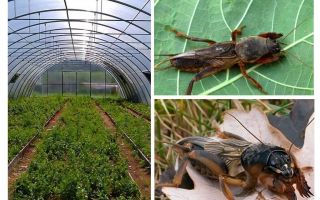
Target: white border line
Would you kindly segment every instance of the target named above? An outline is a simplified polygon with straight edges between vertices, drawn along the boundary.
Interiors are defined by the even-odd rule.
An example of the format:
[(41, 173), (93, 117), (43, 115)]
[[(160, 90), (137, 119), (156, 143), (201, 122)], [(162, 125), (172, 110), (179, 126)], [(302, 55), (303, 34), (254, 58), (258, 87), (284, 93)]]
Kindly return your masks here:
[(315, 144), (314, 161), (315, 159), (314, 168), (314, 174), (315, 172), (314, 180), (315, 194), (314, 199), (319, 199), (320, 194), (319, 190), (320, 186), (320, 175), (319, 170), (320, 164), (319, 159), (320, 143), (319, 126), (319, 119), (318, 108), (320, 99), (319, 88), (318, 89), (320, 82), (319, 77), (320, 69), (319, 71), (320, 63), (320, 52), (319, 48), (320, 42), (320, 32), (319, 28), (320, 28), (318, 19), (320, 18), (320, 2), (319, 0), (315, 0), (314, 3), (314, 87), (315, 109), (315, 137), (314, 135), (315, 139), (314, 146)]
[[(157, 99), (315, 99), (315, 136), (315, 147), (314, 160), (316, 161), (320, 154), (320, 134), (318, 134), (320, 127), (318, 121), (319, 116), (317, 111), (320, 104), (320, 95), (318, 87), (320, 87), (320, 79), (319, 75), (320, 71), (320, 37), (319, 22), (315, 19), (320, 19), (320, 1), (316, 0), (314, 3), (314, 67), (314, 95), (250, 95), (227, 95), (229, 96), (221, 95), (207, 95), (194, 96), (182, 95), (178, 96), (174, 95), (152, 95), (151, 100), (151, 126), (152, 136), (151, 134), (152, 142), (152, 172), (151, 177), (152, 181), (152, 185), (151, 189), (152, 199), (154, 199), (154, 137), (154, 100)], [(314, 197), (309, 199), (319, 199), (320, 191), (320, 172), (319, 170), (320, 166), (320, 162), (314, 162), (314, 171), (315, 175), (314, 180)], [(151, 55), (152, 83), (151, 88), (152, 94), (154, 94), (153, 74), (154, 58), (153, 50), (154, 44), (154, 32), (153, 28), (154, 16), (154, 7), (152, 3), (152, 28), (151, 43), (152, 51)]]
[(155, 170), (154, 166), (155, 155), (155, 151), (154, 147), (155, 147), (154, 143), (155, 139), (154, 132), (155, 132), (154, 121), (154, 78), (153, 74), (154, 58), (154, 5), (154, 0), (151, 0), (151, 67), (150, 65), (151, 76), (151, 118), (150, 116), (151, 122), (151, 142), (151, 168), (151, 199), (153, 200), (155, 196), (155, 187), (154, 170)]
[(1, 136), (0, 141), (0, 183), (1, 187), (0, 192), (0, 199), (8, 199), (8, 162), (7, 163), (8, 157), (8, 127), (8, 119), (7, 115), (8, 111), (8, 101), (7, 97), (8, 97), (7, 93), (8, 89), (8, 42), (8, 1), (6, 0), (1, 2), (0, 13), (0, 22), (1, 26), (0, 31), (0, 73), (0, 112), (1, 110), (0, 117)]

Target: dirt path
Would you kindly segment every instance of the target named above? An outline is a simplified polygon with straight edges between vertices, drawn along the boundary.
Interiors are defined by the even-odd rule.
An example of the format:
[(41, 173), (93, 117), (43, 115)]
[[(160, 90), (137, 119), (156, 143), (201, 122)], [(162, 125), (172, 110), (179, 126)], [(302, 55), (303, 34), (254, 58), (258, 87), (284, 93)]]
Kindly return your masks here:
[[(148, 174), (147, 170), (141, 166), (138, 159), (132, 155), (133, 150), (127, 142), (121, 137), (117, 137), (116, 139), (119, 146), (120, 151), (123, 157), (127, 160), (128, 164), (128, 170), (129, 174), (138, 186), (142, 196), (142, 199), (150, 199), (151, 197), (151, 178), (150, 174)], [(108, 114), (97, 105), (96, 106), (96, 107), (100, 114), (107, 128), (113, 132), (114, 133), (116, 132), (116, 128), (115, 124)]]
[[(40, 143), (41, 140), (38, 136), (36, 139), (27, 146), (25, 150), (22, 154), (21, 157), (9, 172), (8, 177), (8, 183), (9, 197), (13, 196), (12, 195), (13, 189), (14, 184), (21, 174), (25, 172), (28, 168), (36, 152), (36, 148), (39, 143)], [(56, 112), (52, 118), (45, 124), (44, 130), (47, 132), (51, 130), (56, 124), (61, 115), (61, 114), (65, 108), (65, 104), (60, 110)]]

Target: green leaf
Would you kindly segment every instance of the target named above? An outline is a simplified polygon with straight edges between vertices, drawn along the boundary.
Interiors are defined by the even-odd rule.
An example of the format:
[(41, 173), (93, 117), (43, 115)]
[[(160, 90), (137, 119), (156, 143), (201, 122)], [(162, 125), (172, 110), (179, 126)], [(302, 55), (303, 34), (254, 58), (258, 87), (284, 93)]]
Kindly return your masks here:
[[(285, 34), (291, 33), (282, 42), (286, 44), (281, 46), (287, 51), (286, 57), (277, 62), (263, 65), (248, 65), (247, 70), (248, 74), (258, 81), (270, 95), (313, 95), (313, 0), (272, 0), (268, 1), (262, 0), (181, 0), (177, 1), (167, 0), (159, 0), (154, 3), (155, 9), (155, 53), (155, 64), (159, 63), (165, 59), (165, 57), (156, 55), (163, 54), (167, 54), (180, 53), (197, 48), (207, 47), (205, 43), (189, 41), (175, 37), (173, 33), (165, 30), (165, 26), (168, 25), (188, 34), (197, 37), (210, 39), (221, 42), (231, 40), (231, 31), (242, 25), (247, 26), (243, 31), (242, 37), (252, 36), (264, 32), (269, 32), (273, 31)], [(250, 95), (254, 94), (259, 95), (263, 94), (242, 76), (237, 66), (230, 69), (211, 76), (195, 83), (193, 90), (193, 94), (212, 95)], [(156, 95), (180, 95), (184, 94), (190, 81), (195, 73), (180, 72), (173, 67), (165, 70), (155, 70), (155, 81), (154, 86)], [(169, 66), (169, 61), (165, 64), (162, 64), (159, 68)]]

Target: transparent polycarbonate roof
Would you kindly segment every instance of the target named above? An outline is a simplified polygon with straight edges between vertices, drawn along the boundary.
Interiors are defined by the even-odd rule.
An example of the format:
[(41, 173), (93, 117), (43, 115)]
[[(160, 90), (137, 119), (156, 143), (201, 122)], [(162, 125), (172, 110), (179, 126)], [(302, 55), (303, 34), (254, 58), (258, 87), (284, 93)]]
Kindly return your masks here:
[(104, 68), (114, 76), (122, 89), (126, 98), (144, 102), (150, 102), (150, 84), (147, 73), (150, 75), (150, 35), (151, 31), (150, 12), (151, 0), (9, 0), (8, 32), (9, 76), (9, 95), (13, 97), (30, 95), (37, 81), (45, 71), (54, 66), (72, 62), (91, 63)]

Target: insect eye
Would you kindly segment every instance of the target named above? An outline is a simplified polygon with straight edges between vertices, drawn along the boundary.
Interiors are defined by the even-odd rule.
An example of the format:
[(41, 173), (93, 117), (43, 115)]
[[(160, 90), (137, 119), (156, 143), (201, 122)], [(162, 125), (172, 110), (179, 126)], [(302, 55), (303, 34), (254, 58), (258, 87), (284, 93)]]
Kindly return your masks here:
[(289, 163), (290, 161), (290, 157), (287, 155), (283, 155), (283, 158), (286, 163)]
[(291, 162), (290, 157), (287, 156), (286, 159), (286, 160), (289, 164)]

